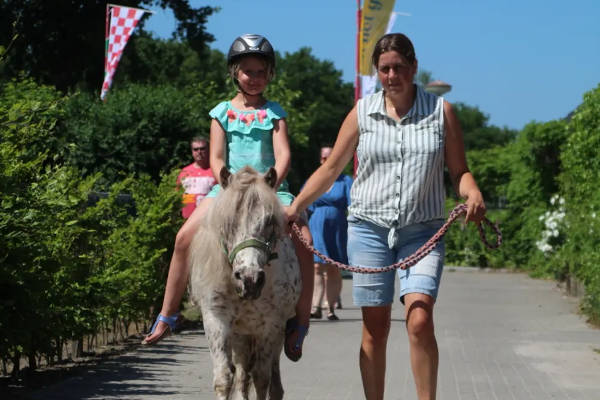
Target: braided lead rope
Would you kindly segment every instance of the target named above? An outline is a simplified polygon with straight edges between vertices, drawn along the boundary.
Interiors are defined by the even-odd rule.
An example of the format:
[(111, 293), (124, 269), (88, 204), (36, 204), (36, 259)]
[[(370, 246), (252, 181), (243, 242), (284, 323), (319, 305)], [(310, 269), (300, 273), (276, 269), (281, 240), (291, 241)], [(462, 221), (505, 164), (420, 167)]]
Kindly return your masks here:
[[(447, 220), (444, 224), (425, 244), (415, 251), (415, 253), (403, 259), (397, 263), (381, 268), (374, 269), (355, 266), (350, 266), (334, 260), (321, 253), (317, 250), (304, 238), (298, 225), (294, 222), (292, 225), (292, 229), (295, 234), (308, 250), (330, 264), (334, 265), (340, 269), (353, 272), (369, 274), (386, 272), (400, 268), (404, 270), (414, 265), (432, 251), (445, 234), (452, 223), (462, 214), (466, 214), (467, 210), (466, 204), (459, 204), (450, 212)], [(502, 235), (497, 224), (493, 223), (485, 217), (482, 222), (489, 226), (496, 233), (497, 239), (495, 245), (490, 244), (487, 240), (482, 225), (478, 223), (478, 229), (481, 240), (489, 249), (497, 249), (502, 243)]]

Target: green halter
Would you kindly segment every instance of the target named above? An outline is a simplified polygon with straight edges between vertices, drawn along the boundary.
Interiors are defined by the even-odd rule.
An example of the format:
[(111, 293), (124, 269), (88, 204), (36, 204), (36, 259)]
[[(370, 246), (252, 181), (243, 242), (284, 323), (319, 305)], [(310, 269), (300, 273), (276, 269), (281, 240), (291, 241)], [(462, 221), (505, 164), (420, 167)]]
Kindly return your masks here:
[(264, 241), (254, 238), (247, 239), (241, 242), (234, 246), (232, 250), (228, 252), (224, 239), (221, 240), (223, 250), (229, 261), (231, 265), (232, 264), (238, 252), (246, 248), (252, 247), (257, 248), (266, 252), (269, 256), (268, 260), (270, 261), (277, 258), (278, 256), (276, 252), (271, 252), (275, 244), (273, 236), (269, 241)]

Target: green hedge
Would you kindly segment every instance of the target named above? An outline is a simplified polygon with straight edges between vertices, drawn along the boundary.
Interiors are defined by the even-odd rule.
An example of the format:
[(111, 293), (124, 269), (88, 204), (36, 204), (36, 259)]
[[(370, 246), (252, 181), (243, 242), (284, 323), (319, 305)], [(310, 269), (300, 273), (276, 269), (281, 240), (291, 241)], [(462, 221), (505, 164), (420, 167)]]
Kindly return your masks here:
[[(9, 360), (14, 365), (13, 374), (18, 373), (21, 357), (26, 356), (32, 368), (41, 356), (50, 362), (61, 358), (63, 345), (67, 340), (80, 339), (86, 335), (95, 335), (103, 329), (110, 329), (118, 323), (126, 325), (132, 321), (149, 320), (152, 307), (158, 305), (163, 292), (166, 273), (176, 232), (181, 222), (179, 215), (180, 193), (174, 189), (175, 173), (160, 175), (158, 184), (148, 176), (130, 176), (109, 186), (109, 197), (90, 205), (88, 197), (102, 179), (100, 173), (84, 177), (77, 168), (56, 161), (69, 157), (65, 152), (43, 150), (45, 145), (61, 142), (57, 129), (65, 113), (65, 98), (51, 88), (41, 87), (27, 81), (6, 84), (0, 97), (0, 247), (0, 357), (5, 365)], [(130, 193), (135, 201), (136, 212), (133, 216), (118, 200), (120, 193)]]
[[(583, 102), (568, 119), (540, 123), (532, 122), (521, 131), (516, 140), (505, 146), (467, 152), (469, 164), (485, 196), (489, 210), (488, 217), (499, 222), (504, 238), (504, 244), (500, 250), (489, 251), (481, 244), (474, 228), (451, 228), (447, 235), (447, 262), (453, 264), (492, 267), (506, 267), (529, 271), (534, 276), (547, 277), (562, 281), (570, 277), (578, 278), (586, 287), (581, 309), (596, 323), (600, 323), (600, 251), (597, 243), (600, 236), (600, 126), (600, 86), (583, 95)], [(448, 210), (455, 204), (449, 201)]]
[(583, 309), (595, 322), (600, 323), (600, 251), (598, 244), (600, 233), (600, 85), (584, 95), (584, 101), (574, 114), (568, 126), (569, 137), (562, 149), (561, 157), (563, 171), (559, 179), (562, 197), (564, 198), (566, 215), (564, 227), (566, 240), (554, 258), (557, 268), (563, 268), (583, 282), (586, 292), (583, 303)]

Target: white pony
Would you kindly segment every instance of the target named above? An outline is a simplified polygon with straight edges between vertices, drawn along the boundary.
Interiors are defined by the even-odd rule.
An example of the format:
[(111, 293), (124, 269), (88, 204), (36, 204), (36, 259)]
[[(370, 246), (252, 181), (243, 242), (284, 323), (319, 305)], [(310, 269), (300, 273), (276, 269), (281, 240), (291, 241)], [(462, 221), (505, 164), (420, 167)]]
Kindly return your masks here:
[(281, 399), (283, 395), (280, 373), (279, 361), (284, 341), (284, 329), (287, 320), (294, 316), (294, 309), (299, 297), (301, 286), (299, 267), (293, 245), (284, 228), (283, 208), (273, 188), (277, 180), (276, 171), (272, 168), (263, 176), (247, 166), (232, 176), (224, 167), (221, 173), (222, 190), (215, 199), (191, 245), (191, 296), (201, 303), (203, 320), (213, 362), (214, 388), (218, 399), (228, 399), (235, 396), (247, 399), (251, 381), (255, 388), (257, 399)]

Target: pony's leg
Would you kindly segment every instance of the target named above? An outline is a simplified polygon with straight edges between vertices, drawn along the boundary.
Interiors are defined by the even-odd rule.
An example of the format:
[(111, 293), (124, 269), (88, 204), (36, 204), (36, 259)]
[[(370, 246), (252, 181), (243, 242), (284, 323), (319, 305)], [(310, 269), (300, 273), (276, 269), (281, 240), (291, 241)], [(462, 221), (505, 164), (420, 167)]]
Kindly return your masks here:
[(250, 376), (249, 372), (253, 366), (254, 360), (252, 355), (253, 351), (252, 346), (252, 337), (245, 335), (234, 335), (232, 343), (232, 360), (235, 367), (234, 394), (237, 398), (245, 400), (249, 399)]
[(279, 369), (279, 356), (281, 353), (282, 346), (280, 346), (278, 351), (274, 353), (271, 363), (271, 383), (269, 386), (269, 400), (279, 400), (283, 399), (283, 386), (281, 383), (281, 372)]
[(273, 342), (269, 339), (264, 339), (259, 343), (258, 343), (255, 350), (256, 360), (254, 367), (252, 370), (252, 377), (256, 393), (257, 400), (264, 400), (267, 398), (267, 394), (270, 388), (272, 371), (273, 349)]
[[(274, 351), (272, 355), (271, 370), (271, 374), (269, 390), (269, 400), (279, 400), (283, 399), (284, 392), (281, 380), (280, 367), (280, 356), (282, 351), (283, 345), (283, 340), (279, 340), (280, 342), (274, 345)], [(279, 337), (282, 339), (281, 335), (274, 335), (274, 337)]]
[(220, 320), (210, 315), (204, 315), (204, 326), (213, 364), (213, 384), (217, 399), (222, 400), (229, 399), (232, 387), (233, 381), (234, 368), (231, 357), (232, 351), (232, 339), (230, 330)]

